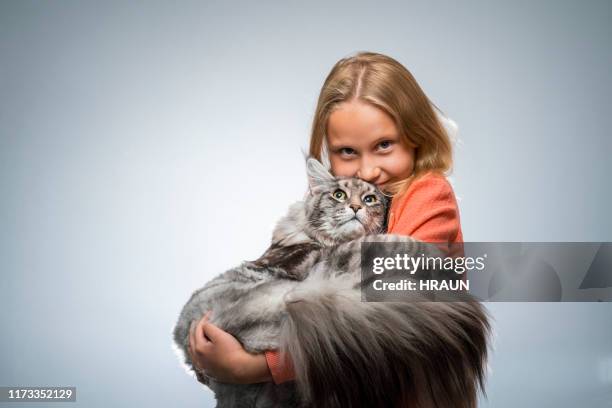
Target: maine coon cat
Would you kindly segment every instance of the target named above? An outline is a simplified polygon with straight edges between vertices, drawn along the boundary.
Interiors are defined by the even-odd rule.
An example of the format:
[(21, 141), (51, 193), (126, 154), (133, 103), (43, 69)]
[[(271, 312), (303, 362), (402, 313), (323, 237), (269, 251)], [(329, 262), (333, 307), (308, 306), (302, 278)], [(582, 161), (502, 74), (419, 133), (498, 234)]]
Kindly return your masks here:
[[(236, 337), (248, 352), (259, 353), (273, 348), (288, 352), (295, 368), (296, 380), (277, 385), (272, 382), (246, 385), (220, 383), (202, 373), (197, 373), (198, 379), (214, 391), (218, 407), (356, 407), (360, 406), (377, 407), (407, 406), (416, 407), (476, 407), (478, 389), (483, 387), (489, 332), (487, 315), (480, 304), (467, 297), (464, 302), (417, 302), (408, 300), (389, 302), (361, 302), (361, 250), (362, 241), (395, 243), (413, 254), (433, 251), (430, 247), (409, 237), (384, 234), (387, 205), (386, 197), (374, 186), (356, 178), (335, 178), (316, 160), (308, 158), (307, 169), (310, 192), (304, 200), (293, 205), (276, 226), (269, 249), (256, 261), (246, 262), (216, 277), (194, 293), (183, 309), (174, 330), (174, 341), (183, 355), (186, 365), (193, 369), (187, 350), (189, 329), (192, 322), (200, 319), (207, 310), (212, 310), (212, 322)], [(427, 271), (435, 275), (443, 272)]]

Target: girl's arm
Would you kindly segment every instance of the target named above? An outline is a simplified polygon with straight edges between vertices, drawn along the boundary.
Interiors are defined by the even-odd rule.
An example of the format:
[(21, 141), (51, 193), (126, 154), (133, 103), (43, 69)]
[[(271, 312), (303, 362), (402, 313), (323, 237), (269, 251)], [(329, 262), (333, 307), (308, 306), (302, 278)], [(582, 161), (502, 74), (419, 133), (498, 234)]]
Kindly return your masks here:
[(209, 322), (205, 315), (190, 334), (188, 351), (192, 362), (198, 370), (204, 370), (208, 376), (227, 383), (247, 384), (272, 381), (277, 385), (295, 378), (293, 367), (289, 358), (282, 363), (280, 351), (276, 350), (270, 350), (260, 354), (251, 354), (245, 350), (235, 337)]
[(388, 233), (392, 233), (400, 235), (408, 235), (419, 240), (430, 243), (440, 242), (459, 243), (463, 241), (458, 208), (454, 193), (449, 183), (443, 176), (430, 173), (414, 181), (403, 195), (393, 200), (389, 215)]
[(195, 368), (199, 371), (204, 370), (205, 374), (221, 382), (246, 384), (270, 381), (272, 378), (264, 354), (252, 354), (247, 352), (236, 338), (208, 321), (207, 313), (190, 332), (188, 351)]
[[(394, 200), (390, 209), (389, 218), (388, 233), (403, 235), (408, 235), (416, 239), (429, 243), (448, 243), (446, 250), (447, 256), (458, 257), (464, 256), (463, 237), (460, 221), (459, 210), (453, 189), (445, 177), (435, 173), (429, 173), (413, 182), (403, 195)], [(463, 281), (467, 281), (467, 272), (460, 275)]]

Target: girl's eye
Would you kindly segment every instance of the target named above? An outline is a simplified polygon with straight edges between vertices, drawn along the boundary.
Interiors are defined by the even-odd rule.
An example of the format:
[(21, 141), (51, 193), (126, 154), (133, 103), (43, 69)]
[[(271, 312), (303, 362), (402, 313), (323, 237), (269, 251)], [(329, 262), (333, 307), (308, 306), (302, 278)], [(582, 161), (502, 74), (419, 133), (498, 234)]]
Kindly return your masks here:
[(342, 190), (340, 189), (336, 189), (332, 194), (333, 198), (334, 198), (339, 201), (344, 201), (347, 197), (346, 193)]
[(363, 200), (366, 204), (373, 204), (377, 202), (377, 200), (376, 196), (372, 195), (367, 195), (369, 196), (365, 196)]
[(383, 150), (387, 150), (388, 149), (392, 146), (392, 142), (387, 140), (388, 141), (383, 141), (378, 145), (379, 149)]
[(354, 153), (355, 155), (355, 150), (351, 148), (345, 147), (343, 148), (341, 148), (338, 150), (340, 154), (347, 156), (352, 156)]

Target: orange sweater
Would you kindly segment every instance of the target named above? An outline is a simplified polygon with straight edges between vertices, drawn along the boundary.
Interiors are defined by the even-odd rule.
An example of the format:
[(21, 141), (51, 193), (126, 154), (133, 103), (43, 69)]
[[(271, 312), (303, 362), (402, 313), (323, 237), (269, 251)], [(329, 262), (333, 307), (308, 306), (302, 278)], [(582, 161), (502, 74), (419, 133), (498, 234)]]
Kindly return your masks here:
[[(407, 235), (425, 242), (440, 242), (459, 243), (463, 242), (458, 206), (452, 188), (444, 176), (436, 173), (428, 173), (413, 181), (406, 191), (393, 199), (390, 207), (387, 232), (400, 235)], [(276, 350), (267, 350), (265, 355), (274, 383), (279, 384), (295, 378), (291, 362), (288, 358), (282, 364), (280, 352)]]

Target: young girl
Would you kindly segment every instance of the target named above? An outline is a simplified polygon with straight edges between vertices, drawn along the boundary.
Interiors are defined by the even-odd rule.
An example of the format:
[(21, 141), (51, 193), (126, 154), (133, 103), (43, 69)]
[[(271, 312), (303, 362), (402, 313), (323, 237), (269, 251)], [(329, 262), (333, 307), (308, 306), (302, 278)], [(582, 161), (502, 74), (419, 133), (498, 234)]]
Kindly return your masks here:
[[(452, 188), (444, 176), (452, 166), (451, 142), (431, 103), (409, 71), (396, 60), (381, 54), (362, 52), (336, 63), (323, 85), (314, 118), (310, 143), (310, 154), (329, 166), (335, 176), (356, 176), (376, 185), (392, 197), (388, 220), (387, 233), (407, 235), (426, 242), (461, 244), (463, 240), (457, 204)], [(278, 351), (272, 350), (256, 355), (249, 354), (233, 336), (209, 322), (206, 315), (197, 325), (190, 338), (190, 355), (196, 367), (205, 370), (208, 375), (221, 381), (235, 383), (253, 383), (273, 380), (276, 384), (295, 379), (289, 359), (282, 359)]]

